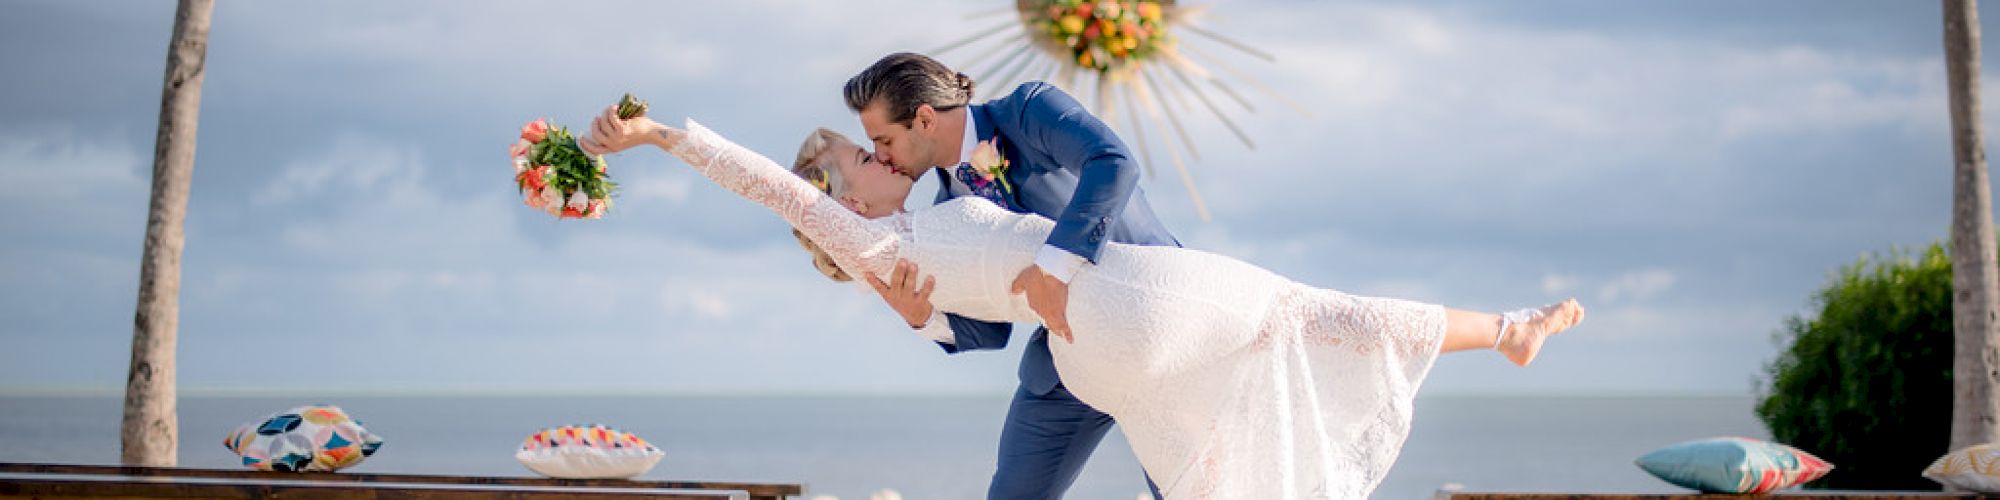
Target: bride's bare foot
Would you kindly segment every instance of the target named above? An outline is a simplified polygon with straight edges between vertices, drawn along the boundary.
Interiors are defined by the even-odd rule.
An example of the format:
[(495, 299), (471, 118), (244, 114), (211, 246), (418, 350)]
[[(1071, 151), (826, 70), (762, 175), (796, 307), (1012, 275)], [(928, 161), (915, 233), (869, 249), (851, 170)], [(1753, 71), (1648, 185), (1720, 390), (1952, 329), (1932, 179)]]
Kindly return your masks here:
[(1573, 298), (1558, 303), (1527, 311), (1529, 318), (1508, 324), (1507, 331), (1503, 331), (1495, 348), (1517, 365), (1525, 366), (1531, 363), (1548, 337), (1574, 326), (1582, 321), (1586, 310)]

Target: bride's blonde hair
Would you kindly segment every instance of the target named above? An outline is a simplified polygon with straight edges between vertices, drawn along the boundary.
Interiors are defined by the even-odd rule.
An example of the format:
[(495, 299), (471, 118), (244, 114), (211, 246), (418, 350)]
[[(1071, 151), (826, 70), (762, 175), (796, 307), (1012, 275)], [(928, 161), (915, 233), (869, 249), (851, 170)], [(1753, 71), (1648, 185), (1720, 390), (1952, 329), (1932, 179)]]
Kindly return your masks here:
[[(850, 141), (840, 133), (821, 127), (810, 133), (801, 146), (791, 171), (831, 196), (838, 197), (845, 193), (845, 183), (838, 170), (827, 164), (822, 158), (828, 150), (836, 144)], [(795, 227), (792, 232), (799, 244), (812, 255), (812, 263), (817, 270), (836, 282), (848, 282), (854, 279), (839, 267), (830, 256)]]

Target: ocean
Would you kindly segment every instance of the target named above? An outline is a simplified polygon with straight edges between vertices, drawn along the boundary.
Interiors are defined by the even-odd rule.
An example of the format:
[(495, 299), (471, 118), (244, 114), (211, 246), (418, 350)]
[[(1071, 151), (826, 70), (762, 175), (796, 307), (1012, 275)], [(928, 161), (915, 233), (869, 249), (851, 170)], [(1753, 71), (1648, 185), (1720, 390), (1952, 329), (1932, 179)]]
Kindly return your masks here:
[[(665, 458), (641, 479), (667, 479), (805, 483), (809, 498), (821, 495), (864, 500), (877, 490), (893, 489), (907, 499), (982, 499), (992, 471), (1006, 395), (973, 397), (611, 397), (401, 396), (297, 398), (275, 397), (182, 397), (180, 466), (233, 469), (237, 459), (220, 443), (236, 426), (301, 404), (328, 403), (340, 406), (385, 440), (384, 447), (352, 472), (532, 476), (511, 455), (524, 438), (540, 428), (565, 424), (599, 423), (635, 433), (664, 450)], [(1747, 397), (1420, 397), (1413, 432), (1391, 473), (1372, 498), (1427, 499), (1441, 486), (1455, 482), (1470, 490), (1573, 492), (1670, 492), (1678, 490), (1643, 473), (1631, 462), (1647, 451), (1684, 440), (1718, 436), (1768, 438)], [(99, 396), (0, 396), (0, 461), (116, 464), (119, 451), (120, 398)], [(1139, 466), (1120, 435), (1114, 432), (1101, 446), (1067, 496), (1073, 499), (1132, 499), (1146, 491)]]

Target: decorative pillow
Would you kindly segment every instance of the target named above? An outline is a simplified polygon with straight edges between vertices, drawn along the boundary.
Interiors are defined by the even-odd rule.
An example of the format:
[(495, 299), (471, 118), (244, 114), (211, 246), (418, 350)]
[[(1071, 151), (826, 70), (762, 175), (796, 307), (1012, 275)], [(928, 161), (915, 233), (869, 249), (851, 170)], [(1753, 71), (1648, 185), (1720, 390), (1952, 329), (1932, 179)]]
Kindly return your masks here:
[(381, 438), (366, 431), (360, 422), (352, 419), (339, 408), (330, 404), (299, 407), (245, 424), (227, 436), (222, 444), (240, 457), (244, 466), (257, 470), (298, 472), (303, 471), (332, 471), (355, 465), (374, 453), (382, 444)]
[(528, 468), (542, 475), (558, 478), (584, 479), (599, 478), (630, 478), (646, 473), (664, 456), (663, 452), (635, 435), (594, 424), (586, 426), (567, 426), (545, 429), (527, 437), (515, 457)]
[(1743, 438), (1730, 437), (1690, 441), (1662, 448), (1639, 458), (1636, 465), (1654, 476), (1679, 486), (1711, 493), (1764, 493), (1805, 483), (1822, 477), (1832, 470), (1832, 465), (1812, 455), (1786, 445)]
[(1949, 453), (1940, 458), (1924, 470), (1923, 476), (1950, 487), (1984, 493), (2000, 493), (2000, 443), (1988, 443), (1973, 446)]

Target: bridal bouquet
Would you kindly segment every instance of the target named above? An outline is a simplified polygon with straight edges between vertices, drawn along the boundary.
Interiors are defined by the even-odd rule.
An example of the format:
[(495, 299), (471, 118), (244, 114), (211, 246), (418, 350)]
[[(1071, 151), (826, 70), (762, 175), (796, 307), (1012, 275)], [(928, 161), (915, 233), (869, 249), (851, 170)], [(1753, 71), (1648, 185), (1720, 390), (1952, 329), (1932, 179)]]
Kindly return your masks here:
[[(575, 218), (598, 219), (610, 208), (610, 193), (617, 185), (608, 179), (606, 163), (602, 157), (588, 154), (578, 147), (576, 137), (565, 127), (553, 127), (544, 119), (539, 119), (522, 126), (519, 140), (509, 148), (518, 188), (527, 206), (544, 211), (559, 218)], [(619, 103), (617, 113), (620, 118), (627, 119), (644, 115), (648, 105), (626, 93)]]

